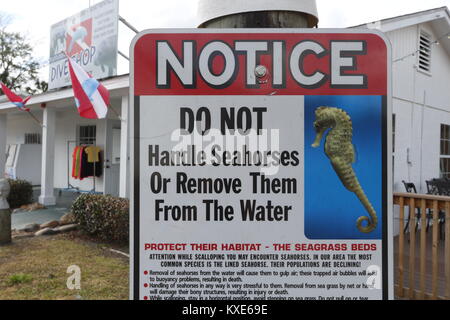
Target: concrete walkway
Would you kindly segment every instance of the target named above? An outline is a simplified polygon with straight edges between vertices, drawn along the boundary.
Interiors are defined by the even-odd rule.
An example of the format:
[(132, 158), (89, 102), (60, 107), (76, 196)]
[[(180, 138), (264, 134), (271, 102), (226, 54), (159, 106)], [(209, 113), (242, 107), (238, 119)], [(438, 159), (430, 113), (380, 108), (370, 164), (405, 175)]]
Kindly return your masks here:
[[(55, 190), (56, 202), (56, 206), (52, 206), (42, 210), (38, 210), (30, 212), (19, 212), (12, 215), (12, 229), (20, 229), (24, 227), (29, 224), (35, 223), (42, 224), (51, 221), (55, 220), (59, 220), (64, 214), (70, 211), (71, 206), (73, 202), (79, 195), (79, 194), (75, 192), (71, 192)], [(40, 193), (40, 189), (36, 188), (33, 193), (33, 201), (36, 202)]]

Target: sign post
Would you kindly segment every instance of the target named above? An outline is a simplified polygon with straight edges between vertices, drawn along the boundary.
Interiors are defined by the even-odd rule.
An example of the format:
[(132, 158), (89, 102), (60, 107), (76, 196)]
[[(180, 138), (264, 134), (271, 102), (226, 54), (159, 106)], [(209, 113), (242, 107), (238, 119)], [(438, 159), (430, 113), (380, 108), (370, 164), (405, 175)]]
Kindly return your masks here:
[(131, 81), (130, 86), (132, 126), (132, 196), (131, 239), (132, 243), (131, 294), (132, 299), (244, 300), (343, 300), (388, 299), (393, 297), (391, 199), (390, 123), (391, 119), (390, 47), (382, 34), (367, 30), (255, 29), (231, 29), (213, 30), (189, 29), (185, 30), (151, 30), (138, 34), (131, 46)]

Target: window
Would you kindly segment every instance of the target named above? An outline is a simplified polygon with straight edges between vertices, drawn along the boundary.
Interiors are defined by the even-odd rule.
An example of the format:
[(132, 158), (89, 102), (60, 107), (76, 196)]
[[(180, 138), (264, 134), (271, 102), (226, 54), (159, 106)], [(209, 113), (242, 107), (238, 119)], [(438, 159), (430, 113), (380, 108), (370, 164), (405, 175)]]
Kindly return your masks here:
[[(394, 113), (392, 116), (392, 176), (395, 177), (395, 141), (396, 123), (396, 116)], [(394, 183), (394, 178), (393, 181)]]
[(448, 125), (441, 124), (441, 128), (440, 149), (440, 177), (443, 178), (450, 178), (450, 126)]
[(78, 129), (78, 145), (95, 145), (96, 143), (96, 127), (95, 125), (93, 126), (79, 126)]
[(26, 133), (25, 136), (24, 143), (27, 144), (41, 144), (41, 134), (39, 133)]
[(392, 145), (393, 149), (392, 150), (393, 154), (395, 154), (395, 141), (396, 125), (396, 116), (394, 113), (392, 116)]
[(420, 32), (419, 41), (419, 49), (418, 66), (419, 70), (429, 73), (431, 72), (431, 55), (432, 43), (431, 36), (427, 33), (423, 31)]

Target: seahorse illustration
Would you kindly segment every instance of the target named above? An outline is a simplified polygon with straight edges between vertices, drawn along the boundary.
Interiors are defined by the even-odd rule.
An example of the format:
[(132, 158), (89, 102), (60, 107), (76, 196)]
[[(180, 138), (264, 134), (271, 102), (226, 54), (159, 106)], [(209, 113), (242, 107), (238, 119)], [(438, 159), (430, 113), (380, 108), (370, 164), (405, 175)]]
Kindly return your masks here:
[[(316, 130), (316, 138), (313, 147), (315, 148), (319, 147), (323, 137), (328, 129), (331, 129), (326, 136), (325, 153), (330, 160), (333, 167), (345, 188), (356, 194), (356, 195), (369, 214), (370, 218), (366, 216), (360, 217), (357, 221), (357, 227), (361, 233), (370, 233), (376, 229), (378, 222), (377, 214), (375, 210), (364, 192), (354, 171), (352, 165), (355, 161), (355, 156), (354, 147), (352, 143), (353, 131), (351, 118), (344, 110), (333, 107), (320, 107), (315, 111), (316, 121), (313, 123)], [(363, 226), (363, 221), (367, 221), (367, 225)]]

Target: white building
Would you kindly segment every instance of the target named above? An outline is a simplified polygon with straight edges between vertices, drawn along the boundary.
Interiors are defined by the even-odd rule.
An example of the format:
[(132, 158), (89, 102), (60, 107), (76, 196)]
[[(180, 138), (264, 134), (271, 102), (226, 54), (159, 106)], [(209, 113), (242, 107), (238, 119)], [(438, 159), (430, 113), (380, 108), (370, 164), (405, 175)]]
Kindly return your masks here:
[[(450, 13), (447, 7), (430, 10), (384, 20), (357, 27), (360, 28), (376, 28), (386, 33), (392, 43), (393, 51), (393, 101), (395, 150), (394, 155), (394, 191), (404, 191), (402, 180), (416, 183), (419, 192), (427, 193), (425, 181), (442, 175), (450, 177)], [(128, 198), (129, 162), (128, 97), (129, 77), (125, 75), (101, 81), (110, 92), (113, 108), (121, 114), (121, 121), (112, 111), (105, 120), (90, 120), (81, 118), (75, 109), (72, 88), (66, 88), (32, 97), (28, 105), (39, 119), (43, 119), (44, 128), (40, 126), (27, 114), (20, 111), (2, 98), (0, 102), (0, 150), (7, 150), (7, 146), (20, 145), (21, 152), (11, 152), (8, 159), (0, 152), (0, 171), (7, 164), (7, 171), (19, 178), (29, 179), (42, 186), (40, 202), (48, 206), (55, 202), (54, 190), (75, 187), (85, 191), (91, 191), (95, 185), (92, 177), (81, 181), (71, 178), (72, 152), (75, 145), (95, 139), (95, 144), (103, 149), (105, 163), (102, 177), (96, 178), (95, 187), (96, 191)], [(27, 144), (41, 140), (43, 144), (32, 147)]]
[(129, 76), (125, 75), (116, 77), (102, 81), (103, 85), (109, 90), (111, 98), (111, 105), (121, 116), (121, 120), (112, 112), (108, 113), (107, 119), (95, 120), (81, 118), (75, 108), (72, 88), (66, 88), (34, 96), (27, 105), (33, 114), (44, 123), (42, 127), (27, 113), (19, 110), (3, 97), (0, 103), (0, 149), (7, 150), (7, 155), (0, 154), (0, 168), (6, 167), (6, 173), (20, 179), (26, 179), (37, 185), (41, 185), (41, 195), (38, 201), (45, 205), (51, 205), (55, 203), (55, 189), (77, 188), (81, 191), (92, 191), (94, 187), (94, 178), (87, 178), (82, 181), (72, 178), (72, 152), (76, 145), (87, 144), (94, 144), (102, 149), (104, 163), (102, 176), (95, 179), (95, 191), (122, 197), (128, 197), (128, 123), (128, 104)]
[(394, 192), (405, 192), (402, 181), (412, 182), (416, 185), (418, 193), (428, 193), (425, 181), (444, 176), (450, 178), (450, 10), (446, 7), (434, 9), (379, 21), (355, 27), (375, 28), (385, 33), (392, 43), (393, 94), (394, 152)]

